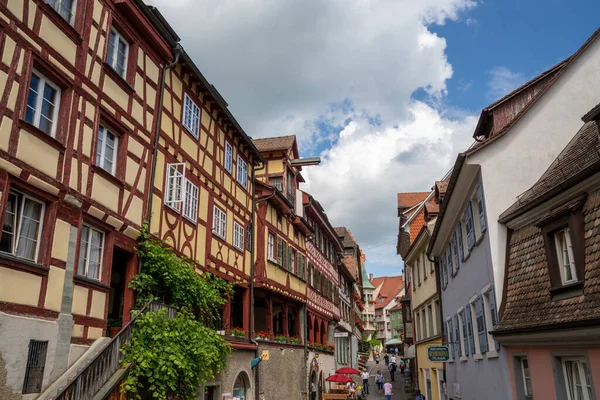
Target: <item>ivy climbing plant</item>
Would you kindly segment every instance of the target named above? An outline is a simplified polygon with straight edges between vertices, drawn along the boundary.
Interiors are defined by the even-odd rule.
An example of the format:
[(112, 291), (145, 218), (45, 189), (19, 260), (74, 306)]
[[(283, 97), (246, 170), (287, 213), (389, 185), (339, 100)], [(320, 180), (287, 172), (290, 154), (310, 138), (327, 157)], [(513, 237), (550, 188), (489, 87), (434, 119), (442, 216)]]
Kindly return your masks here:
[(162, 242), (152, 237), (145, 226), (141, 233), (136, 251), (142, 261), (142, 272), (132, 280), (130, 287), (135, 290), (138, 305), (143, 305), (153, 300), (159, 300), (177, 309), (175, 317), (169, 318), (165, 310), (137, 314), (130, 340), (121, 348), (124, 357), (122, 364), (132, 364), (122, 390), (135, 399), (148, 398), (165, 399), (170, 394), (176, 394), (181, 400), (196, 399), (198, 389), (203, 382), (211, 379), (224, 368), (231, 349), (229, 345), (211, 326), (212, 321), (219, 318), (218, 311), (232, 294), (233, 289), (231, 284), (209, 273), (198, 274), (194, 261), (179, 256)]

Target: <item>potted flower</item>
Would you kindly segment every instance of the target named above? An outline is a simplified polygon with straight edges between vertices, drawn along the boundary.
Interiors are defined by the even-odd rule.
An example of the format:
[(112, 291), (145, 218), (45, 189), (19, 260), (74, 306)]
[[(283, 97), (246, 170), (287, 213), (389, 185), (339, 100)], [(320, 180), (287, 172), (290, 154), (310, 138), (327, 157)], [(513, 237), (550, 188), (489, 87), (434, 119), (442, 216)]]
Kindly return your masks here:
[(230, 330), (230, 335), (237, 337), (245, 337), (246, 335), (246, 333), (243, 328), (235, 327)]
[(107, 322), (108, 337), (112, 338), (116, 336), (120, 331), (122, 327), (122, 321), (119, 319), (113, 318), (109, 318)]
[(269, 340), (269, 333), (264, 331), (259, 331), (257, 332), (256, 333), (256, 338), (262, 340)]
[(284, 335), (277, 335), (276, 337), (275, 335), (274, 341), (280, 343), (288, 343), (288, 336)]
[(295, 336), (296, 337), (289, 337), (289, 343), (298, 344), (302, 343), (301, 342), (301, 339), (299, 337)]

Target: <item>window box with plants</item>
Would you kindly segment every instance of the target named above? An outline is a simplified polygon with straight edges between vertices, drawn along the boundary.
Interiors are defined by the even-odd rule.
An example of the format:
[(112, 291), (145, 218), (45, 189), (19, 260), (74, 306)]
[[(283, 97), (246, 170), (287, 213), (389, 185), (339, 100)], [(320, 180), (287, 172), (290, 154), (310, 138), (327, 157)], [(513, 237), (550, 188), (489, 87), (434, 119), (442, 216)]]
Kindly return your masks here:
[(255, 336), (257, 340), (269, 341), (270, 336), (268, 332), (264, 331), (258, 331)]
[(246, 335), (246, 333), (244, 329), (243, 328), (235, 327), (231, 329), (229, 333), (231, 336), (238, 337), (245, 337)]
[(109, 318), (107, 322), (107, 333), (110, 338), (114, 337), (119, 333), (122, 328), (122, 321), (119, 319), (113, 318)]

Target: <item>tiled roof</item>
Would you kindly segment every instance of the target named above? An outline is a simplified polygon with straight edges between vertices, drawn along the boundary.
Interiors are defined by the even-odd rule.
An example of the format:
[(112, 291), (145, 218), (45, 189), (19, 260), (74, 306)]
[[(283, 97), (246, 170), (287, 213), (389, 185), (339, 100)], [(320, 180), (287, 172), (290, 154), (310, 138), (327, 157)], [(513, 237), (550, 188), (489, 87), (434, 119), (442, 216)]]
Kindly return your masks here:
[(569, 67), (590, 45), (594, 41), (600, 36), (600, 29), (597, 29), (589, 39), (570, 57), (561, 62), (489, 106), (483, 109), (477, 126), (474, 133), (473, 137), (478, 137), (483, 135), (484, 127), (488, 122), (488, 116), (493, 111), (495, 119), (498, 110), (494, 111), (495, 108), (501, 109), (507, 108), (498, 114), (501, 121), (497, 124), (494, 120), (494, 130), (491, 136), (481, 141), (467, 151), (465, 155), (470, 155), (480, 150), (508, 132), (543, 94), (555, 83)]
[(425, 219), (425, 213), (424, 209), (421, 209), (417, 215), (415, 217), (411, 223), (410, 236), (410, 243), (413, 243), (420, 231), (422, 227), (426, 224)]
[(439, 213), (439, 204), (438, 204), (434, 202), (427, 202), (425, 205), (425, 207), (428, 213), (432, 213), (436, 214)]
[(274, 137), (268, 138), (264, 138), (252, 139), (253, 142), (260, 152), (278, 151), (285, 150), (292, 148), (296, 139), (295, 135), (288, 136)]
[(352, 256), (345, 256), (343, 260), (344, 263), (347, 269), (350, 273), (355, 280), (358, 276), (358, 272), (356, 258)]
[(403, 193), (398, 193), (397, 198), (398, 208), (409, 208), (419, 203), (423, 202), (426, 198), (431, 192), (405, 192)]
[(345, 227), (335, 227), (334, 229), (338, 236), (341, 240), (344, 247), (351, 247), (355, 245), (356, 243), (353, 238), (349, 230)]
[(571, 181), (573, 177), (581, 173), (585, 173), (588, 168), (600, 162), (600, 145), (598, 124), (594, 121), (590, 121), (585, 124), (564, 149), (541, 177), (530, 189), (519, 196), (519, 200), (500, 216), (500, 221), (504, 221), (513, 214), (519, 214), (530, 208), (538, 201), (552, 192), (561, 191), (565, 189), (565, 183)]
[(548, 269), (543, 235), (541, 229), (533, 224), (516, 230), (511, 236), (508, 261), (506, 296), (500, 323), (496, 327), (497, 331), (532, 328), (543, 326), (596, 319), (600, 318), (600, 247), (600, 189), (589, 194), (583, 208), (585, 227), (585, 278), (583, 295), (561, 300), (553, 300), (549, 291), (551, 285)]
[(375, 299), (375, 309), (379, 309), (383, 308), (393, 301), (395, 297), (404, 287), (404, 282), (402, 276), (391, 276), (393, 277), (374, 278), (373, 283), (375, 287), (375, 279), (383, 279), (383, 285), (380, 290), (378, 295), (384, 298), (382, 303), (378, 303), (377, 299)]
[(397, 304), (397, 305), (393, 307), (388, 311), (398, 311), (402, 310), (402, 304)]
[(448, 180), (444, 180), (446, 181), (437, 181), (436, 180), (435, 185), (439, 194), (444, 195), (447, 189), (448, 184)]

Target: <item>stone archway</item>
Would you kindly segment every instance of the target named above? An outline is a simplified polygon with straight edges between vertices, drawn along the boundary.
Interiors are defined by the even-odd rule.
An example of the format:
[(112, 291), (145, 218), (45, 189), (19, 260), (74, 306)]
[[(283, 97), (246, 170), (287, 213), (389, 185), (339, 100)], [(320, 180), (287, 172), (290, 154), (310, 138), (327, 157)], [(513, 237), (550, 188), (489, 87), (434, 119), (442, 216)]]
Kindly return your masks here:
[(249, 400), (253, 399), (252, 386), (251, 381), (246, 371), (241, 370), (235, 378), (231, 392), (235, 396), (243, 396), (244, 400)]
[[(318, 394), (318, 389), (317, 374), (315, 370), (312, 370), (309, 381), (309, 400), (313, 400), (317, 400)], [(312, 388), (313, 382), (315, 386), (316, 392), (313, 392), (316, 394), (314, 399), (312, 397), (312, 392), (313, 394)]]

